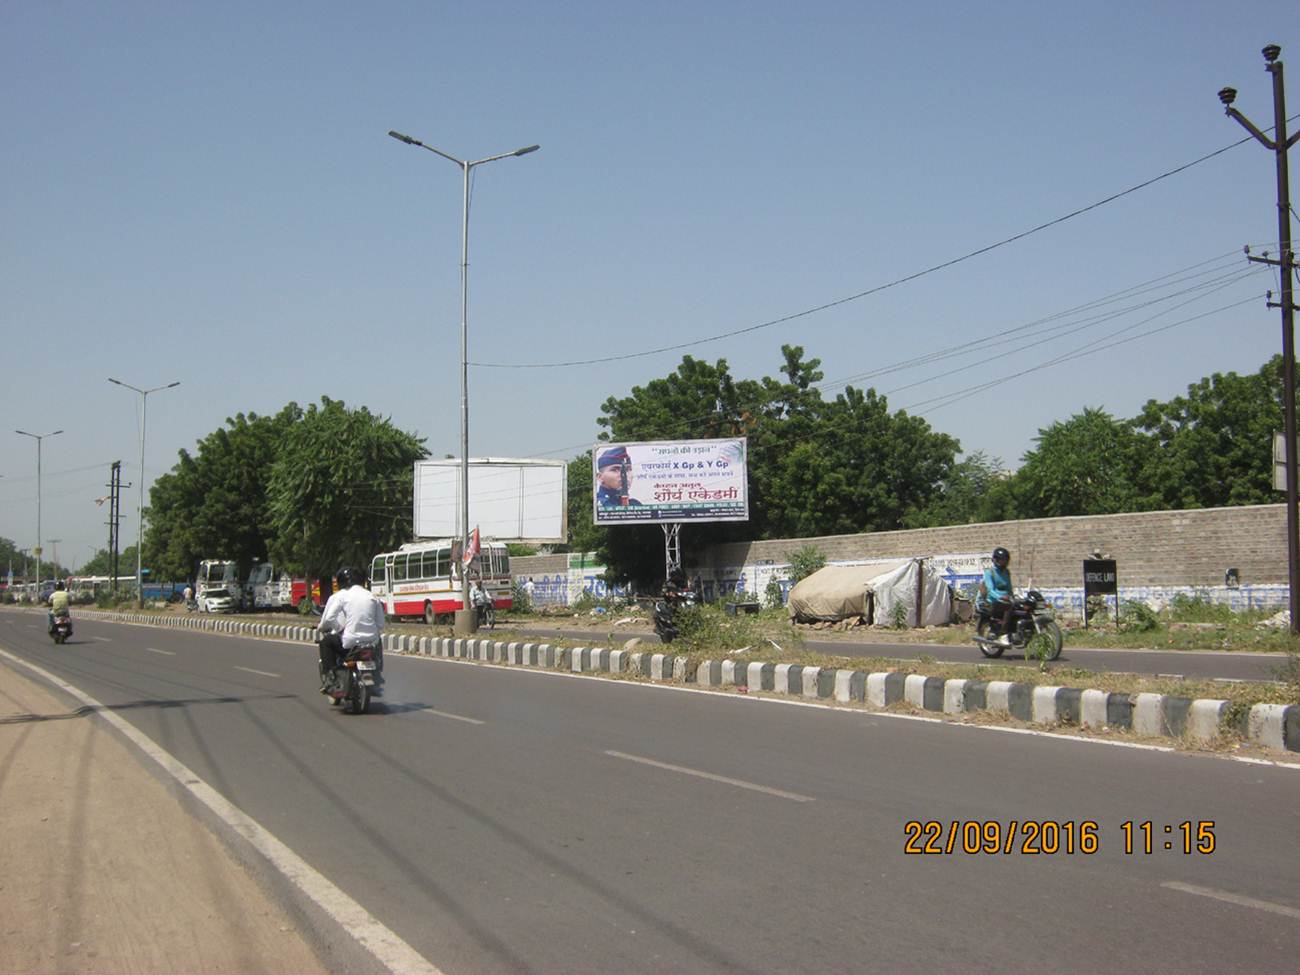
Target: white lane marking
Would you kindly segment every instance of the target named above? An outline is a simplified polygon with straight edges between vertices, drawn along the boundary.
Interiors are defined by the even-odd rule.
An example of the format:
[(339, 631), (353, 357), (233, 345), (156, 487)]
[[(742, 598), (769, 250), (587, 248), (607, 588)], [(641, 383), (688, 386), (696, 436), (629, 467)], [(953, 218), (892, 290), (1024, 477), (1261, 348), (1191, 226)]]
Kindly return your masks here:
[(128, 722), (92, 697), (45, 670), (1, 649), (0, 655), (12, 664), (25, 667), (92, 709), (96, 716), (108, 723), (159, 765), (185, 789), (255, 848), (276, 869), (378, 960), (388, 971), (401, 975), (446, 975), (443, 971), (429, 961), (252, 818), (226, 799), (189, 769)]
[(417, 712), (464, 722), (476, 725), (482, 725), (486, 723), (485, 721), (429, 708), (425, 708)]
[(146, 647), (145, 650), (158, 654), (175, 656), (177, 654), (174, 652), (150, 647)]
[(1173, 881), (1166, 881), (1159, 885), (1165, 888), (1195, 895), (1207, 897), (1244, 907), (1268, 912), (1300, 920), (1300, 909), (1244, 896), (1225, 891)]
[(283, 676), (280, 674), (274, 673), (238, 666), (234, 666), (234, 669), (239, 670), (258, 675), (274, 678), (279, 678)]
[(112, 642), (111, 638), (108, 638), (100, 636), (93, 636), (92, 639), (97, 641), (104, 642)]
[(816, 801), (811, 797), (694, 769), (657, 761), (652, 759), (606, 749), (605, 754), (614, 757), (688, 775), (800, 802)]

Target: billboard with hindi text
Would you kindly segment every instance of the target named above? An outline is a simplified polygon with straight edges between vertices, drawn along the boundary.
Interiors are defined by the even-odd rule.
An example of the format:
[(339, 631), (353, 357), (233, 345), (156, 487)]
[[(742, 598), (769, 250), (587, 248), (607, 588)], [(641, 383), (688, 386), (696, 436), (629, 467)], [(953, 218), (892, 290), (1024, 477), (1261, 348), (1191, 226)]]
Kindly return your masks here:
[(597, 444), (592, 449), (593, 481), (593, 520), (596, 525), (728, 521), (744, 521), (749, 519), (747, 480), (747, 440), (742, 438)]

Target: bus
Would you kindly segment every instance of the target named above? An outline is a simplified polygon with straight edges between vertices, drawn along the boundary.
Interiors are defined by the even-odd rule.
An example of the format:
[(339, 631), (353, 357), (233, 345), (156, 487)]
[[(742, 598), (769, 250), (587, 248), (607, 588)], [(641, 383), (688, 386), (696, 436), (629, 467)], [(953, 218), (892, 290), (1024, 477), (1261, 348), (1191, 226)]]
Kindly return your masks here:
[[(370, 567), (371, 591), (382, 602), (386, 616), (393, 618), (421, 617), (429, 624), (448, 620), (452, 614), (463, 607), (462, 573), (459, 559), (454, 557), (460, 550), (459, 540), (442, 539), (403, 544), (397, 551), (375, 555)], [(485, 540), (471, 570), (471, 577), (481, 576), (482, 584), (497, 610), (507, 610), (513, 606), (513, 593), (508, 550), (504, 543)]]

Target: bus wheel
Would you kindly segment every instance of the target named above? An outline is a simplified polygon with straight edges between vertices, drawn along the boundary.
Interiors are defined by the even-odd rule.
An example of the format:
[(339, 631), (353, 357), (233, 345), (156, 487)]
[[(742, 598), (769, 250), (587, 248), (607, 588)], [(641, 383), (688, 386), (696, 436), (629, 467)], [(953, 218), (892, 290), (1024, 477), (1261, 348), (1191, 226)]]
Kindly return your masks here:
[(424, 612), (423, 614), (425, 623), (431, 626), (435, 624), (437, 616), (431, 602), (426, 601), (424, 605)]

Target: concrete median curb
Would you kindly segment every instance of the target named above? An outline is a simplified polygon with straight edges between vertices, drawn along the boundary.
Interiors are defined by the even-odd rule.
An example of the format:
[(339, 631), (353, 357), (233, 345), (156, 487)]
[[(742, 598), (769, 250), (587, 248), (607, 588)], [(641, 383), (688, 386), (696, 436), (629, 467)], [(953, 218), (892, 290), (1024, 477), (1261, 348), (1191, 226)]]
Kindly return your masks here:
[[(584, 673), (626, 674), (651, 680), (778, 694), (808, 700), (823, 700), (883, 709), (901, 702), (935, 714), (1005, 713), (1018, 720), (1034, 724), (1073, 726), (1091, 730), (1122, 729), (1146, 738), (1169, 738), (1206, 746), (1228, 732), (1265, 748), (1300, 752), (1300, 705), (1255, 704), (1245, 711), (1231, 708), (1229, 701), (1147, 693), (1132, 694), (1015, 682), (941, 678), (892, 672), (877, 673), (755, 661), (707, 660), (696, 664), (690, 658), (662, 653), (591, 647), (561, 648), (541, 643), (386, 634), (383, 648), (389, 652)], [(314, 627), (258, 623), (193, 615), (181, 616), (82, 610), (78, 615), (105, 621), (194, 629), (314, 644)]]

